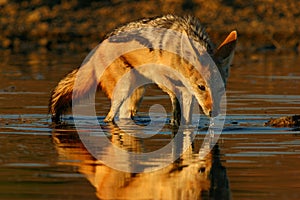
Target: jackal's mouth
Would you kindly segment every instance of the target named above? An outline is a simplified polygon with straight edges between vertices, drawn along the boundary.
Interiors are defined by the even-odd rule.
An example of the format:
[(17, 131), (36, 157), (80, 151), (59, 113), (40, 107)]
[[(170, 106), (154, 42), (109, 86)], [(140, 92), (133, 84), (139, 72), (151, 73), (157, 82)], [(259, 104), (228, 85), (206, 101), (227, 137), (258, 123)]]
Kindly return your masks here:
[(203, 108), (200, 104), (199, 106), (200, 112), (200, 114), (203, 114), (207, 116), (207, 117), (211, 117), (212, 112), (211, 109), (206, 108), (208, 109)]

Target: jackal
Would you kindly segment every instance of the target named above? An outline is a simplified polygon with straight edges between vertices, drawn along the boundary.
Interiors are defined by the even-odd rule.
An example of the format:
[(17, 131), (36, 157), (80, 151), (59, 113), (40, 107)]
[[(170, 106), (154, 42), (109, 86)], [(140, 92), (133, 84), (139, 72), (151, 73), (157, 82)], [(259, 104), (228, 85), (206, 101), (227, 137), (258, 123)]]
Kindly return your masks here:
[[(232, 31), (217, 49), (215, 48), (204, 28), (196, 17), (189, 16), (181, 17), (173, 15), (167, 15), (159, 17), (144, 19), (129, 23), (114, 30), (105, 37), (102, 43), (117, 35), (135, 30), (139, 33), (133, 37), (131, 33), (121, 37), (122, 47), (126, 47), (126, 41), (133, 40), (139, 43), (144, 47), (125, 53), (114, 60), (103, 72), (100, 78), (96, 77), (95, 72), (99, 68), (103, 67), (100, 62), (102, 53), (100, 49), (96, 47), (83, 63), (83, 65), (66, 75), (52, 91), (49, 103), (49, 111), (52, 115), (52, 121), (59, 122), (61, 115), (67, 111), (72, 105), (72, 101), (80, 99), (88, 96), (95, 86), (99, 89), (103, 90), (111, 100), (111, 107), (109, 112), (105, 119), (105, 122), (113, 121), (114, 117), (119, 113), (119, 118), (129, 118), (134, 116), (137, 112), (145, 91), (145, 86), (140, 86), (136, 88), (132, 88), (132, 80), (123, 81), (119, 90), (115, 91), (118, 83), (126, 73), (127, 75), (130, 70), (134, 70), (138, 73), (132, 76), (138, 76), (145, 77), (164, 91), (170, 96), (172, 104), (172, 116), (171, 123), (178, 125), (181, 115), (185, 123), (191, 122), (191, 108), (195, 98), (204, 113), (208, 116), (214, 115), (213, 110), (219, 102), (215, 102), (212, 86), (203, 76), (211, 77), (198, 72), (193, 65), (188, 61), (172, 52), (154, 47), (160, 47), (167, 37), (166, 30), (172, 30), (188, 37), (188, 39), (182, 40), (175, 44), (176, 49), (179, 49), (191, 40), (195, 41), (197, 47), (195, 50), (195, 45), (190, 45), (196, 55), (204, 51), (210, 56), (216, 65), (225, 87), (229, 73), (229, 69), (232, 61), (237, 40), (237, 31)], [(157, 28), (165, 31), (163, 34), (148, 33), (142, 34), (140, 30), (144, 28), (146, 31), (149, 28)], [(81, 77), (76, 87), (73, 86), (80, 71)], [(180, 103), (178, 99), (178, 95), (183, 96)], [(172, 38), (169, 38), (167, 42), (172, 44)], [(184, 89), (188, 84), (189, 90)], [(184, 78), (177, 78), (178, 74)], [(177, 85), (173, 82), (180, 82)], [(183, 106), (183, 111), (181, 111), (181, 106)], [(173, 71), (177, 73), (169, 73)], [(161, 66), (168, 66), (168, 68)]]

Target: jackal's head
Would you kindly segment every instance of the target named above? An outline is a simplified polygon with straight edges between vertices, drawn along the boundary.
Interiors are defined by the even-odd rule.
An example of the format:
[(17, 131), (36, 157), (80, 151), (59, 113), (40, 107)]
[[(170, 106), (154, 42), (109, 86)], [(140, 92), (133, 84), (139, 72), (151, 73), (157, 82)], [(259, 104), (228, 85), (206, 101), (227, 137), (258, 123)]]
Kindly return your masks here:
[(232, 61), (237, 40), (237, 32), (233, 30), (215, 51), (213, 55), (211, 55), (213, 60), (217, 66), (219, 72), (218, 76), (220, 81), (213, 75), (211, 69), (202, 71), (201, 78), (200, 77), (196, 79), (193, 85), (195, 93), (195, 96), (203, 111), (207, 116), (217, 116), (220, 112), (220, 107), (222, 96), (225, 92), (226, 82), (229, 75), (229, 69)]

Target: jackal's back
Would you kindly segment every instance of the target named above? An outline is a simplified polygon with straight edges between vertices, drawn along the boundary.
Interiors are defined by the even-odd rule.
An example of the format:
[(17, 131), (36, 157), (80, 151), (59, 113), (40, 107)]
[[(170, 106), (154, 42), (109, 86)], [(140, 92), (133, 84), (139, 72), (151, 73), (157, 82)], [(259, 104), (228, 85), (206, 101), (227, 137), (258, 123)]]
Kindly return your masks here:
[[(170, 15), (160, 16), (162, 17), (145, 18), (137, 21), (131, 22), (127, 24), (117, 28), (110, 33), (106, 35), (105, 39), (123, 32), (127, 32), (135, 29), (151, 27), (152, 28), (163, 28), (167, 30), (169, 29), (180, 32), (186, 32), (189, 38), (190, 38), (202, 45), (206, 49), (209, 54), (213, 54), (214, 46), (205, 30), (204, 26), (200, 22), (197, 18), (189, 15), (182, 17), (174, 15), (168, 14)], [(163, 37), (159, 38), (163, 40)]]

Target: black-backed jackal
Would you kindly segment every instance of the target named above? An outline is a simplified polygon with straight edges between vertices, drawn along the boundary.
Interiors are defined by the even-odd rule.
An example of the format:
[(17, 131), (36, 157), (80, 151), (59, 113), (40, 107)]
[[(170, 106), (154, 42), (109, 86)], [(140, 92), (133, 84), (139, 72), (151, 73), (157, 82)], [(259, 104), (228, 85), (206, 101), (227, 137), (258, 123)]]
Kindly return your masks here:
[[(115, 95), (114, 91), (118, 83), (124, 75), (133, 69), (137, 71), (139, 75), (145, 77), (164, 91), (170, 96), (172, 104), (172, 116), (171, 123), (178, 125), (182, 115), (184, 123), (190, 123), (191, 119), (191, 108), (195, 98), (204, 113), (208, 116), (217, 115), (212, 111), (217, 104), (212, 93), (211, 85), (203, 78), (203, 74), (199, 73), (188, 61), (171, 52), (158, 49), (152, 48), (152, 43), (160, 44), (165, 38), (166, 34), (152, 35), (153, 41), (140, 35), (135, 40), (142, 44), (145, 48), (128, 52), (120, 56), (106, 68), (100, 79), (95, 78), (95, 69), (100, 68), (101, 52), (96, 48), (88, 57), (81, 67), (74, 70), (61, 80), (52, 92), (49, 104), (49, 111), (52, 115), (53, 122), (59, 122), (61, 116), (65, 111), (72, 106), (72, 101), (88, 96), (90, 91), (95, 87), (104, 91), (111, 100), (111, 108), (105, 119), (106, 123), (112, 121), (119, 112), (119, 118), (128, 118), (133, 117), (136, 113), (145, 91), (145, 87), (143, 86), (136, 88), (131, 93), (129, 90), (131, 82), (122, 82), (123, 88)], [(141, 20), (129, 23), (116, 29), (105, 37), (104, 41), (116, 35), (136, 29), (149, 28), (156, 28), (175, 31), (188, 37), (188, 41), (193, 40), (209, 55), (217, 66), (220, 75), (225, 86), (229, 73), (229, 69), (233, 57), (237, 39), (237, 35), (236, 31), (232, 31), (218, 48), (214, 48), (214, 46), (198, 19), (190, 16), (180, 17), (173, 15), (165, 15), (165, 16)], [(162, 67), (157, 67), (161, 65), (169, 66), (171, 70), (175, 71), (183, 77), (185, 81), (180, 80), (174, 76), (168, 75), (169, 71)], [(77, 75), (80, 70), (82, 71), (80, 80), (75, 89), (74, 85)], [(182, 89), (185, 86), (187, 81), (191, 89), (189, 91)], [(154, 64), (156, 67), (147, 66), (143, 68), (137, 68), (150, 63)], [(179, 104), (177, 91), (182, 95), (182, 101)], [(169, 83), (172, 82), (181, 82), (179, 86)], [(130, 36), (124, 40), (131, 40)], [(197, 54), (198, 49), (193, 49)], [(81, 70), (84, 66), (87, 70)], [(180, 108), (182, 102), (183, 111)], [(180, 44), (176, 44), (180, 49)], [(87, 68), (91, 65), (91, 69)]]

